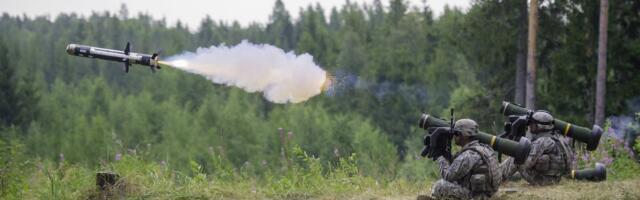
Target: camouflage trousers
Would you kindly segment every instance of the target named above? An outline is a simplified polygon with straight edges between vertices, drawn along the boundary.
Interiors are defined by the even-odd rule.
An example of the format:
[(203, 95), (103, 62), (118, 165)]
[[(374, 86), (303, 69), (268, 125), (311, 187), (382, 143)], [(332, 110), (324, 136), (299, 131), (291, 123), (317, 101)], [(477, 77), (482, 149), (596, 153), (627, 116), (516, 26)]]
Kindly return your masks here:
[(520, 169), (514, 162), (514, 158), (508, 158), (500, 164), (501, 171), (503, 176), (503, 181), (511, 179), (513, 175), (517, 172), (519, 172), (522, 178), (526, 180), (529, 184), (536, 185), (550, 185), (555, 184), (559, 182), (561, 178), (560, 176), (554, 176), (544, 175), (537, 171), (529, 169)]
[(468, 189), (461, 186), (457, 184), (440, 179), (433, 185), (432, 190), (432, 195), (434, 198), (441, 199), (470, 199), (472, 198), (471, 191)]
[(510, 158), (507, 159), (500, 164), (500, 168), (502, 172), (502, 181), (509, 180), (512, 175), (517, 172), (517, 167), (514, 163), (514, 159), (510, 157)]

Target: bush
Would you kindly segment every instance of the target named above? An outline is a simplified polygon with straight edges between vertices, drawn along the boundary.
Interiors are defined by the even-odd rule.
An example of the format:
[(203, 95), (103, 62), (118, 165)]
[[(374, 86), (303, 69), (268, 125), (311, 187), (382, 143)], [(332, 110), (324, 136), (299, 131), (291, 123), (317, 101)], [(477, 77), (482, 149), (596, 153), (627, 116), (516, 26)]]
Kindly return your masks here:
[(408, 148), (408, 150), (403, 163), (400, 166), (398, 172), (399, 177), (413, 183), (417, 183), (432, 182), (440, 178), (440, 175), (438, 163), (427, 158), (422, 158), (420, 155), (422, 148), (424, 147), (423, 142), (423, 131), (414, 131), (421, 134), (414, 134), (409, 138), (407, 139), (405, 143)]
[(27, 174), (26, 168), (30, 163), (24, 159), (22, 145), (14, 141), (6, 142), (1, 139), (0, 140), (0, 198), (5, 199), (22, 199), (24, 190), (29, 185), (24, 181)]
[[(640, 152), (640, 137), (636, 138), (636, 139), (634, 143), (635, 144), (634, 147), (635, 152)], [(640, 122), (640, 112), (638, 113), (636, 113), (636, 121)], [(640, 130), (637, 129), (636, 131), (640, 131)]]
[(587, 168), (593, 168), (595, 163), (598, 162), (603, 163), (607, 168), (607, 177), (611, 180), (628, 179), (635, 178), (640, 176), (637, 172), (640, 171), (640, 165), (636, 162), (633, 150), (628, 146), (626, 146), (624, 141), (616, 136), (614, 131), (610, 127), (610, 122), (607, 122), (604, 133), (597, 150), (591, 152), (584, 150), (578, 151), (577, 154), (578, 169)]
[(640, 152), (640, 137), (638, 137), (637, 139), (636, 137), (634, 148), (636, 152)]

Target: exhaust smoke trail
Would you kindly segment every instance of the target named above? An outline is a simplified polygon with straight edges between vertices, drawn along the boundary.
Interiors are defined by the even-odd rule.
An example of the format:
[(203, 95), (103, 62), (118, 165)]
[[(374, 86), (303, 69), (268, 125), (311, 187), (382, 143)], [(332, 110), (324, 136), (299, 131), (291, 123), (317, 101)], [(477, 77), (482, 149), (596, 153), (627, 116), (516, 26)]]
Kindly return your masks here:
[(331, 76), (315, 63), (312, 56), (307, 54), (296, 55), (292, 52), (287, 52), (274, 46), (266, 44), (252, 44), (245, 40), (236, 46), (230, 47), (223, 45), (206, 48), (199, 48), (195, 52), (188, 52), (171, 57), (161, 63), (192, 73), (204, 76), (215, 83), (239, 87), (248, 92), (263, 92), (265, 99), (275, 103), (297, 103), (302, 102), (328, 89), (331, 83)]

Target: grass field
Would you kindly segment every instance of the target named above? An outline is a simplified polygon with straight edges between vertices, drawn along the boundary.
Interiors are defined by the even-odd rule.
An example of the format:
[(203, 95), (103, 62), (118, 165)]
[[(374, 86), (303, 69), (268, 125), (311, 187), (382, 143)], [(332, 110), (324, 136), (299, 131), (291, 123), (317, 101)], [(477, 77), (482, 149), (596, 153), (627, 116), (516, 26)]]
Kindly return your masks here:
[[(222, 160), (207, 169), (192, 160), (190, 171), (176, 171), (163, 163), (147, 159), (139, 155), (124, 155), (117, 161), (101, 164), (98, 168), (64, 162), (18, 159), (22, 156), (16, 156), (11, 165), (5, 165), (0, 172), (0, 199), (322, 199), (416, 199), (420, 195), (429, 195), (431, 186), (435, 178), (417, 179), (410, 181), (411, 177), (394, 175), (373, 176), (364, 174), (359, 170), (354, 156), (342, 158), (337, 164), (325, 165), (320, 159), (309, 156), (303, 151), (298, 151), (289, 164), (277, 169), (266, 169), (264, 173), (256, 174), (241, 168), (235, 168)], [(640, 165), (628, 157), (620, 155), (607, 166), (608, 180), (601, 182), (582, 182), (571, 180), (563, 180), (560, 184), (552, 186), (530, 186), (524, 181), (504, 183), (494, 199), (640, 199)], [(96, 185), (96, 173), (103, 171), (115, 172), (120, 176), (115, 186), (105, 191), (99, 189)]]
[[(496, 199), (640, 199), (640, 180), (636, 179), (630, 180), (622, 180), (598, 182), (592, 182), (562, 181), (560, 185), (537, 187), (529, 186), (524, 182), (510, 183), (503, 186)], [(515, 192), (511, 193), (504, 192), (506, 188), (516, 190)]]
[[(291, 173), (260, 178), (244, 177), (237, 176), (226, 178), (216, 177), (199, 174), (193, 176), (183, 175), (177, 172), (164, 169), (159, 164), (146, 164), (142, 161), (126, 157), (122, 162), (114, 166), (114, 170), (121, 176), (120, 181), (110, 192), (101, 191), (95, 184), (95, 171), (81, 167), (71, 166), (65, 166), (52, 170), (41, 168), (28, 175), (25, 191), (18, 199), (106, 199), (165, 199), (319, 199), (323, 200), (336, 199), (415, 199), (420, 195), (430, 195), (431, 181), (419, 183), (405, 181), (401, 179), (389, 181), (378, 181), (371, 177), (334, 173), (319, 176), (310, 171), (293, 169)], [(609, 180), (602, 182), (581, 182), (570, 180), (563, 180), (559, 185), (549, 186), (530, 186), (524, 181), (505, 183), (494, 199), (640, 199), (640, 179), (628, 179), (626, 180)]]

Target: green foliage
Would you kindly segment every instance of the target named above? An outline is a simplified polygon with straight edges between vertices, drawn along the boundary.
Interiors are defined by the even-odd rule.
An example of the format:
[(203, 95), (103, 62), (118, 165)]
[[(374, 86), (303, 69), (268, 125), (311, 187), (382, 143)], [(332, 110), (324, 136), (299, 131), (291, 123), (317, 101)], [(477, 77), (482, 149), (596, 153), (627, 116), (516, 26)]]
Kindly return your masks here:
[(10, 63), (9, 50), (1, 36), (0, 38), (0, 128), (4, 126), (10, 126), (15, 125), (24, 127), (37, 117), (38, 111), (37, 104), (39, 100), (37, 88), (34, 86), (32, 78), (21, 74), (17, 72), (15, 63)]
[(632, 179), (640, 177), (637, 172), (640, 170), (640, 165), (635, 158), (633, 150), (624, 146), (624, 141), (616, 137), (614, 131), (610, 128), (611, 124), (610, 121), (607, 121), (603, 135), (598, 148), (594, 151), (590, 152), (583, 149), (583, 150), (577, 152), (578, 160), (578, 169), (589, 168), (593, 168), (595, 163), (598, 162), (605, 164), (607, 171), (607, 180), (621, 180)]
[[(640, 137), (637, 137), (633, 143), (634, 144), (633, 148), (635, 151), (636, 152), (640, 152)], [(640, 121), (640, 113), (635, 113), (635, 119), (636, 121)], [(636, 123), (635, 131), (639, 131), (640, 133), (640, 126), (639, 128), (637, 124)]]
[(407, 140), (408, 152), (405, 157), (404, 162), (400, 164), (398, 171), (398, 175), (401, 179), (406, 180), (414, 184), (416, 184), (428, 182), (432, 182), (440, 178), (440, 173), (438, 163), (434, 161), (427, 158), (421, 157), (421, 152), (424, 146), (423, 143), (423, 134), (414, 134), (411, 138)]
[[(399, 177), (403, 178), (384, 187), (402, 190), (404, 181), (417, 182), (432, 180), (438, 177), (435, 163), (417, 158), (421, 148), (422, 132), (415, 127), (419, 113), (445, 114), (449, 108), (456, 108), (458, 118), (475, 118), (485, 132), (496, 132), (503, 118), (497, 111), (502, 100), (512, 100), (518, 32), (527, 26), (521, 20), (523, 0), (475, 0), (468, 12), (446, 7), (441, 17), (435, 18), (429, 7), (417, 8), (402, 0), (392, 0), (387, 8), (378, 0), (371, 5), (348, 2), (340, 8), (332, 8), (327, 22), (322, 6), (310, 6), (300, 11), (300, 18), (293, 19), (281, 0), (277, 0), (267, 24), (240, 25), (236, 22), (224, 22), (206, 17), (199, 26), (187, 29), (180, 21), (174, 26), (145, 14), (130, 17), (124, 6), (120, 14), (96, 13), (83, 17), (73, 14), (63, 14), (53, 18), (1, 15), (0, 22), (0, 127), (11, 132), (0, 136), (3, 141), (20, 141), (26, 160), (42, 160), (43, 169), (31, 169), (37, 181), (29, 194), (38, 198), (54, 197), (75, 199), (92, 195), (79, 185), (91, 182), (90, 169), (101, 167), (127, 174), (132, 196), (140, 198), (215, 198), (241, 195), (252, 190), (254, 197), (306, 197), (328, 191), (357, 191)], [(217, 44), (234, 45), (244, 39), (257, 43), (268, 43), (296, 53), (310, 53), (329, 73), (347, 78), (335, 94), (318, 96), (300, 104), (276, 105), (267, 102), (258, 94), (249, 94), (239, 89), (213, 84), (207, 79), (172, 69), (166, 69), (154, 74), (137, 67), (124, 76), (120, 64), (67, 56), (63, 49), (69, 42), (119, 49), (128, 41), (134, 42), (135, 51), (148, 52), (163, 48), (165, 56)], [(585, 113), (593, 113), (593, 104), (597, 35), (597, 1), (555, 1), (540, 7), (538, 93), (539, 107), (551, 111), (558, 118), (578, 124), (589, 124)], [(628, 112), (629, 106), (621, 103), (637, 95), (630, 91), (639, 91), (637, 57), (640, 47), (638, 40), (638, 1), (627, 0), (611, 5), (609, 24), (609, 63), (607, 81), (607, 114)], [(614, 177), (624, 177), (634, 169), (620, 147), (605, 143), (603, 152), (596, 152), (582, 167), (616, 154), (612, 162)], [(19, 176), (9, 176), (15, 178), (8, 195), (19, 199), (23, 185)], [(220, 185), (231, 182), (245, 193)], [(11, 154), (6, 159), (22, 160), (23, 155)], [(202, 184), (216, 184), (215, 189), (202, 188)], [(7, 164), (17, 174), (29, 174)], [(255, 189), (260, 184), (282, 185)], [(53, 164), (62, 154), (65, 162)], [(118, 155), (129, 155), (114, 163)]]
[(36, 164), (37, 168), (25, 168), (29, 178), (29, 187), (23, 188), (24, 195), (24, 199), (77, 199), (82, 198), (88, 189), (90, 187), (95, 185), (95, 175), (91, 170), (75, 165), (70, 165), (67, 163), (61, 162), (57, 163), (45, 161), (38, 161)]
[(640, 152), (640, 137), (639, 137), (637, 138), (636, 138), (635, 142), (634, 149), (636, 152)]
[(624, 155), (626, 156), (621, 156), (616, 158), (613, 162), (607, 169), (607, 177), (613, 179), (611, 180), (615, 180), (634, 179), (640, 177), (637, 172), (640, 171), (640, 166), (636, 160), (628, 155)]
[[(214, 158), (218, 162), (209, 169), (195, 161), (189, 162), (191, 173), (187, 174), (174, 170), (165, 164), (147, 160), (149, 155), (142, 151), (125, 153), (120, 159), (101, 164), (97, 170), (62, 161), (58, 162), (39, 161), (34, 165), (26, 165), (8, 172), (14, 173), (19, 169), (20, 182), (2, 182), (3, 189), (15, 189), (3, 191), (3, 199), (100, 199), (108, 193), (100, 190), (95, 186), (95, 171), (115, 172), (120, 178), (116, 184), (117, 190), (109, 190), (115, 195), (130, 199), (253, 199), (311, 198), (318, 197), (347, 198), (363, 193), (383, 195), (393, 193), (410, 191), (415, 192), (420, 188), (400, 182), (378, 181), (361, 173), (358, 168), (356, 154), (341, 158), (334, 164), (324, 165), (327, 161), (310, 155), (297, 145), (293, 145), (290, 150), (292, 162), (284, 172), (279, 169), (265, 169), (264, 175), (256, 176), (245, 176), (246, 168), (229, 168), (228, 159), (221, 157)], [(218, 171), (215, 173), (204, 173), (207, 171)]]
[[(23, 154), (23, 146), (14, 141), (5, 142), (1, 138), (0, 141), (0, 197), (4, 199), (20, 199), (24, 197), (24, 189), (28, 187), (28, 184), (26, 180), (28, 174), (26, 168), (31, 165)], [(13, 131), (9, 130), (8, 132)]]

